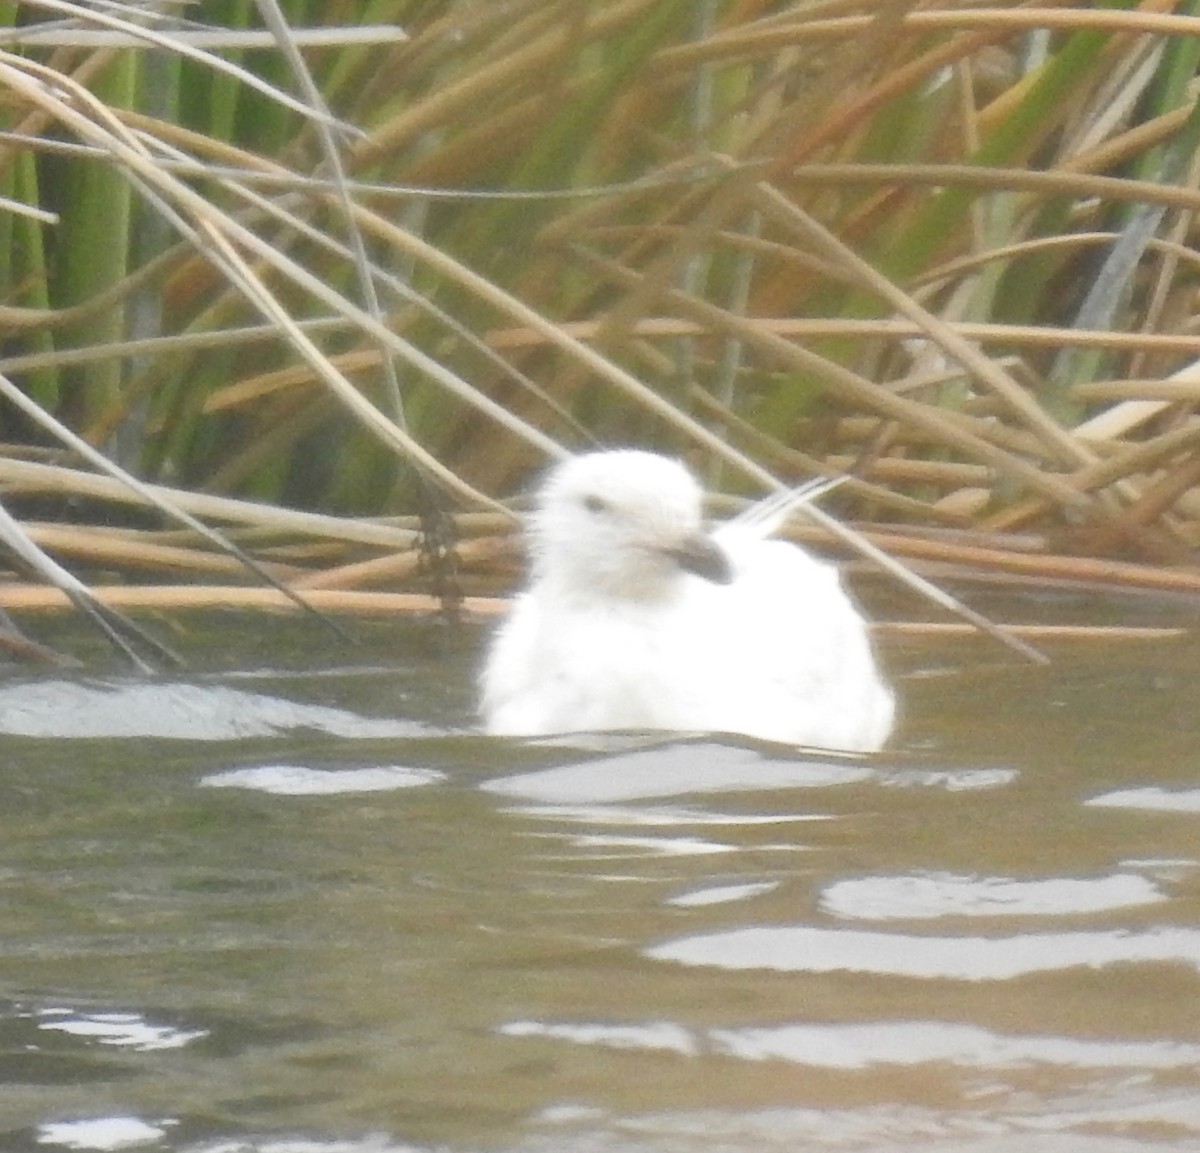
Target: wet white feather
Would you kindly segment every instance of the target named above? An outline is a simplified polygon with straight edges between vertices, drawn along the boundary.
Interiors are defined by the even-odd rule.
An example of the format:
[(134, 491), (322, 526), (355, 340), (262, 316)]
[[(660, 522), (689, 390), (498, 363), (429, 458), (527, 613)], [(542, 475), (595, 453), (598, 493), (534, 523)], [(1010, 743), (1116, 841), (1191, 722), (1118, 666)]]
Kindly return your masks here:
[[(837, 570), (792, 544), (767, 537), (804, 495), (768, 499), (751, 514), (704, 534), (701, 487), (680, 464), (655, 454), (623, 449), (578, 456), (551, 471), (530, 522), (532, 578), (493, 640), (482, 676), (482, 703), (486, 729), (495, 734), (530, 735), (614, 729), (653, 729), (730, 732), (798, 745), (864, 751), (880, 748), (893, 726), (894, 699), (875, 662), (865, 620), (842, 587)], [(720, 584), (687, 568), (733, 578)]]

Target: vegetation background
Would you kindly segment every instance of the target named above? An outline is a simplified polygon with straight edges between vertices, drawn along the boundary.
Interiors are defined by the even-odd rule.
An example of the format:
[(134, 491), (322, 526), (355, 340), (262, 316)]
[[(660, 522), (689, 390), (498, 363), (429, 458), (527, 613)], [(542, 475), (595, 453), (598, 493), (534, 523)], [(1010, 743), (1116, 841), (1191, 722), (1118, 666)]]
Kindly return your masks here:
[[(98, 584), (191, 586), (241, 587), (245, 556), (294, 593), (413, 585), (429, 569), (476, 592), (505, 581), (509, 515), (499, 504), (551, 456), (596, 444), (639, 443), (686, 456), (714, 489), (736, 499), (824, 474), (848, 477), (824, 503), (883, 549), (930, 573), (1200, 591), (1200, 330), (1197, 253), (1200, 21), (1194, 1), (1010, 4), (829, 0), (224, 0), (124, 3), (0, 0), (0, 474), (10, 546), (59, 584), (50, 554)], [(13, 584), (0, 604), (44, 603)]]

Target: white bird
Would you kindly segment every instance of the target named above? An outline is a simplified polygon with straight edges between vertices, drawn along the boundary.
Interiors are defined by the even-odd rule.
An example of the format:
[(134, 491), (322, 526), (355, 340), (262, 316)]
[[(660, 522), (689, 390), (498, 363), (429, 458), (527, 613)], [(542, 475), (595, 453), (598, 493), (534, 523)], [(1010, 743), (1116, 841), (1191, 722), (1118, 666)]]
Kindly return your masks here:
[(486, 729), (493, 734), (530, 736), (582, 731), (644, 729), (735, 733), (795, 745), (870, 752), (883, 746), (892, 728), (895, 701), (876, 664), (864, 619), (843, 589), (836, 569), (788, 542), (766, 538), (778, 517), (758, 518), (757, 524), (730, 523), (707, 535), (702, 520), (702, 489), (684, 467), (668, 458), (632, 449), (580, 455), (553, 468), (542, 488), (530, 524), (532, 578), (495, 636), (482, 675), (482, 707)]

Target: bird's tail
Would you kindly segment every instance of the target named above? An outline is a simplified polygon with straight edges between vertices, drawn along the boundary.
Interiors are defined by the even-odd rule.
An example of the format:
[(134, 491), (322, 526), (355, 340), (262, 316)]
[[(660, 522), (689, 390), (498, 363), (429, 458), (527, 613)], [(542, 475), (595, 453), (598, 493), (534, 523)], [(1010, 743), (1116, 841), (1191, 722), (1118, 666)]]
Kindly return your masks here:
[(870, 559), (915, 591), (952, 612), (1036, 663), (1046, 664), (1048, 657), (1008, 629), (997, 625), (935, 585), (874, 544), (861, 533), (815, 506), (816, 499), (849, 477), (813, 478), (791, 489), (780, 489), (745, 509), (718, 530), (718, 535), (727, 528), (736, 528), (762, 539), (777, 531), (797, 509), (805, 509), (809, 518), (862, 555)]
[(818, 477), (810, 479), (795, 487), (774, 492), (744, 509), (738, 515), (727, 522), (727, 526), (751, 533), (760, 538), (766, 538), (779, 530), (796, 510), (809, 505), (844, 482), (845, 477)]

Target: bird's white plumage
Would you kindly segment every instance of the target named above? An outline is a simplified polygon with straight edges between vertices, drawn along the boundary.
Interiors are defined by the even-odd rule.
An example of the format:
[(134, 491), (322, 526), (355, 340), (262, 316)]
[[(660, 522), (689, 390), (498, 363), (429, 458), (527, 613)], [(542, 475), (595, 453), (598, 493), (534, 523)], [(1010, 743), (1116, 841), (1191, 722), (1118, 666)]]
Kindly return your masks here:
[(556, 467), (546, 480), (530, 523), (533, 577), (495, 637), (481, 678), (486, 729), (494, 734), (529, 735), (616, 729), (656, 729), (739, 733), (785, 743), (858, 751), (881, 748), (892, 727), (894, 700), (877, 667), (864, 619), (843, 589), (836, 569), (787, 542), (763, 538), (763, 526), (731, 524), (704, 535), (700, 487), (680, 464), (649, 452), (622, 450), (582, 455)]

